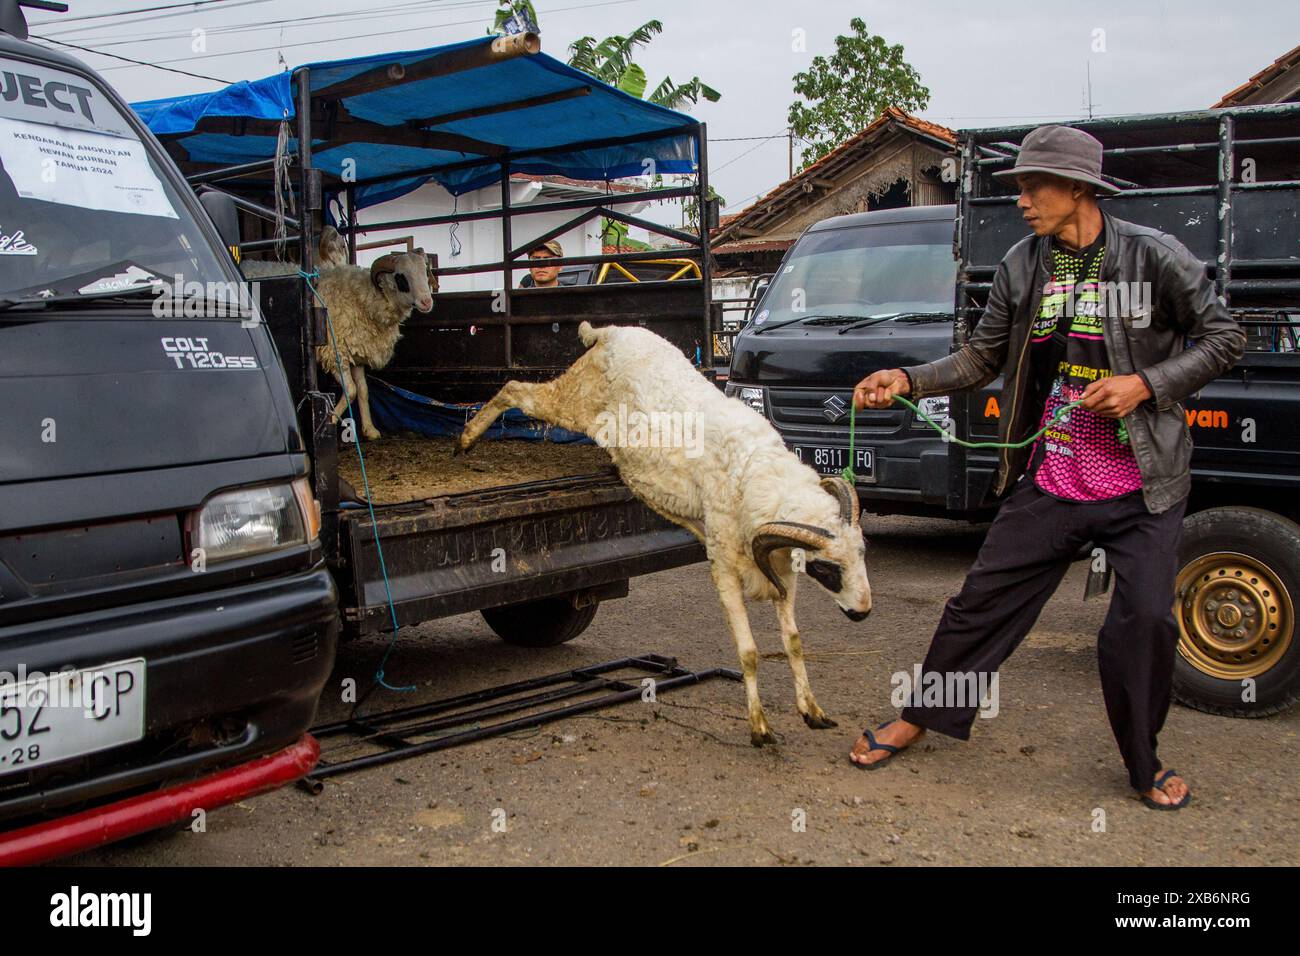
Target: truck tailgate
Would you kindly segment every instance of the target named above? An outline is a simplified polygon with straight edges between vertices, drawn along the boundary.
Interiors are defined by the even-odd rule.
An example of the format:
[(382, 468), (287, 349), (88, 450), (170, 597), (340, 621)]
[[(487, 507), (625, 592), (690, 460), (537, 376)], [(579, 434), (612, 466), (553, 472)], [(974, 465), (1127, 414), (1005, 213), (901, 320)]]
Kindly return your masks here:
[(693, 535), (665, 520), (635, 499), (611, 469), (598, 474), (537, 481), (375, 508), (374, 523), (367, 508), (342, 511), (340, 533), (352, 581), (352, 593), (344, 598), (344, 619), (351, 632), (365, 634), (391, 629), (384, 578), (375, 541), (376, 526), (399, 625), (579, 590), (702, 560), (705, 551)]

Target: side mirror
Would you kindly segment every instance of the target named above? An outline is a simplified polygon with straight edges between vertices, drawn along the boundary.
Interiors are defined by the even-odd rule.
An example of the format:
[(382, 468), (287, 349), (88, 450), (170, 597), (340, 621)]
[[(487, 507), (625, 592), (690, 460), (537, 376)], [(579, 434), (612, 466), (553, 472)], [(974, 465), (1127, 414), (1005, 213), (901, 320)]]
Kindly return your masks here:
[(765, 293), (773, 278), (773, 274), (764, 274), (754, 278), (750, 291), (750, 302), (745, 317), (746, 322), (751, 317)]
[(216, 228), (224, 244), (228, 246), (238, 263), (239, 260), (238, 248), (241, 242), (241, 236), (238, 210), (233, 196), (217, 190), (207, 190), (200, 195), (200, 201)]

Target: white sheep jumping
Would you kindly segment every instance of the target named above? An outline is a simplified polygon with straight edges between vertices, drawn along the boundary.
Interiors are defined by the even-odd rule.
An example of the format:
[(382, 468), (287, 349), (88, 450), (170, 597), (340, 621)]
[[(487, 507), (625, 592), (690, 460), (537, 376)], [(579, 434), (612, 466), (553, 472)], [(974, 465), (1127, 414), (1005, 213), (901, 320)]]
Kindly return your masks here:
[(608, 326), (597, 329), (583, 321), (578, 331), (588, 350), (560, 377), (545, 383), (508, 382), (465, 426), (457, 447), (467, 451), (500, 414), (513, 407), (539, 420), (585, 433), (607, 448), (626, 486), (651, 509), (695, 534), (703, 542), (743, 671), (752, 741), (756, 747), (775, 740), (761, 707), (756, 678), (758, 658), (744, 599), (774, 601), (787, 658), (793, 672), (797, 708), (809, 728), (836, 726), (816, 702), (810, 688), (794, 614), (796, 565), (802, 563), (810, 577), (830, 593), (850, 620), (862, 620), (871, 610), (871, 599), (856, 491), (842, 478), (821, 478), (798, 460), (763, 416), (736, 399), (727, 398), (701, 375), (675, 346), (644, 328)]

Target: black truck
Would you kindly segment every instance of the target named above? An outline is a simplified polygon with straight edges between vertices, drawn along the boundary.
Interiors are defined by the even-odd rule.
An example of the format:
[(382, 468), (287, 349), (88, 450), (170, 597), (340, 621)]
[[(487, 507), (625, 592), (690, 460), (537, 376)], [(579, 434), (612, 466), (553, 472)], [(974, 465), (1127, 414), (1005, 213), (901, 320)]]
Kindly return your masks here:
[[(512, 207), (509, 176), (518, 171), (591, 177), (594, 156), (606, 178), (642, 173), (644, 157), (664, 156), (699, 174), (687, 185), (617, 194), (618, 203), (707, 196), (704, 126), (687, 116), (637, 101), (541, 53), (535, 34), (518, 34), (411, 52), (314, 65), (249, 83), (260, 96), (216, 95), (136, 104), (199, 193), (226, 197), (240, 209), (239, 227), (226, 237), (244, 258), (282, 254), (309, 276), (327, 212), (356, 263), (358, 236), (391, 238), (400, 245), (415, 229), (497, 220), (502, 241), (496, 261), (432, 267), (436, 277), (492, 274), (497, 290), (436, 292), (432, 312), (408, 316), (392, 362), (370, 372), (372, 409), (378, 391), (457, 408), (464, 417), (511, 379), (555, 378), (582, 353), (576, 326), (583, 320), (641, 325), (663, 335), (692, 357), (702, 356), (701, 375), (711, 376), (708, 229), (696, 236), (606, 208), (609, 195)], [(313, 490), (322, 507), (321, 542), (338, 591), (345, 639), (477, 610), (501, 639), (530, 647), (574, 639), (591, 621), (601, 601), (624, 596), (634, 576), (703, 560), (699, 541), (632, 498), (603, 451), (593, 445), (487, 440), (467, 458), (453, 458), (451, 437), (381, 422), (382, 439), (357, 445), (331, 416), (337, 384), (317, 371), (316, 347), (329, 341), (327, 315), (300, 275), (259, 280), (259, 301), (284, 365), (312, 465)], [(517, 288), (532, 248), (596, 217), (613, 218), (678, 238), (701, 269), (694, 278)], [(499, 208), (388, 221), (366, 196), (433, 179), (455, 186), (460, 175), (501, 190)], [(563, 268), (658, 262), (663, 252), (646, 251), (552, 259)], [(260, 102), (292, 97), (292, 120), (258, 114)], [(530, 215), (560, 213), (570, 218), (550, 231), (527, 230)], [(277, 133), (293, 142), (314, 144), (302, 154), (277, 155)], [(491, 142), (469, 136), (487, 126), (492, 126)], [(277, 242), (272, 224), (279, 221), (290, 233)], [(700, 205), (716, 219), (716, 202)]]
[[(1300, 638), (1296, 635), (1300, 579), (1300, 435), (1295, 424), (1300, 380), (1300, 103), (1073, 123), (1103, 141), (1106, 173), (1125, 192), (1102, 203), (1109, 214), (1169, 232), (1203, 260), (1219, 294), (1248, 333), (1248, 352), (1233, 370), (1184, 403), (1194, 443), (1193, 488), (1184, 529), (1176, 611), (1181, 630), (1174, 694), (1189, 706), (1229, 716), (1264, 716), (1282, 711), (1300, 696)], [(765, 412), (804, 461), (826, 474), (840, 471), (848, 462), (851, 388), (871, 370), (930, 362), (961, 346), (978, 323), (997, 264), (1010, 246), (1026, 234), (1012, 190), (989, 175), (1011, 163), (1028, 126), (962, 132), (962, 174), (958, 205), (904, 208), (840, 217), (815, 224), (792, 246), (735, 344), (728, 390)], [(900, 406), (858, 412), (854, 468), (864, 509), (984, 521), (998, 505), (990, 495), (996, 451), (963, 448)], [(923, 400), (921, 408), (956, 438), (996, 442), (1001, 378), (979, 391)]]
[(112, 89), (78, 60), (30, 42), (18, 3), (0, 3), (0, 234), (0, 642), (0, 862), (30, 862), (165, 824), (189, 823), (194, 809), (209, 809), (301, 776), (314, 764), (319, 748), (306, 733), (333, 662), (337, 633), (337, 591), (325, 563), (304, 435), (267, 324), (221, 307), (186, 315), (160, 307), (164, 286), (181, 282), (205, 290), (235, 290), (242, 280), (209, 216), (159, 143)]

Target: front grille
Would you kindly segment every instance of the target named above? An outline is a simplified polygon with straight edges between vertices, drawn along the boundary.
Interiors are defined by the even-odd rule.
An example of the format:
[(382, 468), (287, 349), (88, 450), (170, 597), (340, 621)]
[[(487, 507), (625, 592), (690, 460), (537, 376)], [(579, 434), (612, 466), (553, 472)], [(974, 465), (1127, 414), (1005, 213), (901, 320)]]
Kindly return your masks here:
[[(838, 434), (847, 439), (850, 422), (849, 406), (852, 400), (852, 390), (842, 389), (771, 388), (768, 395), (770, 419), (780, 428), (802, 429), (827, 434)], [(879, 410), (863, 409), (856, 413), (856, 427), (859, 434), (885, 435), (893, 433), (906, 425), (907, 410), (901, 407)]]
[(184, 565), (181, 523), (178, 514), (167, 514), (148, 517), (12, 534), (0, 536), (0, 564), (22, 584), (17, 594), (4, 595), (11, 598), (24, 594), (64, 593), (99, 578), (126, 573), (180, 568)]

